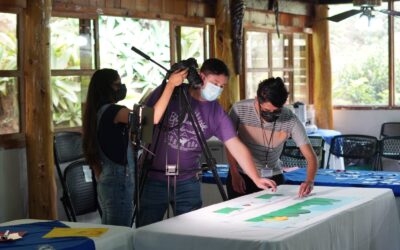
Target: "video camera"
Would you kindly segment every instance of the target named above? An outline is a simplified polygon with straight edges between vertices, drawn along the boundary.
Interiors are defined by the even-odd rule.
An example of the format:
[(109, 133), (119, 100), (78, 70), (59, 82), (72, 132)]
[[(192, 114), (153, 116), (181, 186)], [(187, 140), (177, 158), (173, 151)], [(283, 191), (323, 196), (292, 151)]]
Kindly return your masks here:
[(183, 60), (172, 65), (171, 69), (168, 72), (167, 78), (169, 78), (170, 74), (175, 71), (177, 70), (181, 70), (188, 69), (188, 73), (187, 77), (189, 84), (190, 85), (195, 88), (200, 88), (203, 82), (200, 76), (197, 71), (198, 65), (196, 59), (192, 58), (188, 58), (187, 60)]

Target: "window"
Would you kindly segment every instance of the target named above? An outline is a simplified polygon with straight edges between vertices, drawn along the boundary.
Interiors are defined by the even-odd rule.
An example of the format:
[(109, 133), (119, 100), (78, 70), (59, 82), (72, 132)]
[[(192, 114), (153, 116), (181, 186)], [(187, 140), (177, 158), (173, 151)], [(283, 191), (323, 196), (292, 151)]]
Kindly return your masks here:
[[(337, 106), (389, 106), (389, 72), (388, 57), (389, 53), (388, 48), (388, 16), (375, 10), (373, 18), (369, 22), (366, 16), (355, 15), (338, 22), (329, 22), (330, 30), (330, 42), (332, 65), (333, 95), (333, 104)], [(344, 5), (330, 5), (329, 15), (331, 16), (358, 7), (353, 7), (351, 3)], [(387, 3), (383, 3), (379, 9), (387, 9)]]
[(170, 43), (169, 22), (167, 21), (105, 16), (101, 16), (99, 21), (100, 37), (100, 62), (101, 68), (112, 68), (118, 70), (122, 83), (126, 84), (128, 90), (126, 99), (120, 102), (121, 104), (132, 108), (134, 104), (139, 102), (142, 97), (161, 84), (166, 72), (154, 63), (146, 59), (132, 51), (130, 47), (134, 46), (146, 54), (152, 59), (166, 68), (170, 69)]
[(21, 132), (20, 117), (20, 112), (21, 108), (19, 104), (19, 89), (18, 84), (21, 80), (20, 76), (21, 74), (18, 64), (18, 58), (19, 54), (18, 47), (17, 22), (18, 14), (0, 12), (0, 134), (12, 134)]
[(200, 68), (200, 66), (205, 59), (209, 57), (208, 41), (207, 36), (208, 33), (204, 27), (177, 26), (175, 29), (178, 37), (177, 42), (177, 50), (176, 61), (185, 60), (189, 58), (195, 58)]
[[(395, 105), (400, 106), (400, 19), (396, 17), (394, 19), (394, 52), (395, 66), (394, 64), (395, 70), (395, 79), (394, 83), (395, 87)], [(394, 2), (394, 10), (400, 12), (400, 2)]]
[(89, 84), (90, 78), (94, 71), (95, 66), (94, 33), (94, 20), (74, 18), (54, 17), (50, 18), (51, 36), (51, 82), (53, 110), (53, 120), (55, 128), (78, 127), (82, 125), (82, 104), (86, 98), (87, 89)]
[(290, 93), (289, 102), (295, 102), (299, 101), (305, 103), (309, 103), (308, 90), (308, 81), (307, 77), (308, 73), (307, 42), (307, 35), (301, 33), (283, 34), (279, 37), (274, 33), (255, 31), (246, 31), (245, 34), (245, 91), (246, 98), (255, 98), (259, 82), (270, 77), (281, 77), (284, 81)]

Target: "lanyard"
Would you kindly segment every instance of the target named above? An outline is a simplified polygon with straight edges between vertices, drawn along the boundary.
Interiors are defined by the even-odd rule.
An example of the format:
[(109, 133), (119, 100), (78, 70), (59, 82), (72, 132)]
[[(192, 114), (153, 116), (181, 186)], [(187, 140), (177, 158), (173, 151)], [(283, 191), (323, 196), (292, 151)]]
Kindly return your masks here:
[(268, 140), (266, 133), (263, 126), (263, 119), (261, 115), (261, 107), (259, 104), (259, 112), (260, 120), (261, 130), (263, 138), (264, 146), (265, 150), (265, 154), (266, 164), (268, 161), (268, 156), (269, 150), (271, 146), (273, 140), (273, 136), (275, 131), (276, 120), (274, 121), (273, 126), (271, 133), (270, 139)]

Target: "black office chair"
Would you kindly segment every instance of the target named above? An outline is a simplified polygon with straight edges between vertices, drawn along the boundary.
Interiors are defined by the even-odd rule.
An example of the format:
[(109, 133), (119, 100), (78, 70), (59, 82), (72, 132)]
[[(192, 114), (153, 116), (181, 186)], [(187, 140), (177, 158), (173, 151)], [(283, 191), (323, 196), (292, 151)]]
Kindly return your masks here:
[(400, 122), (386, 122), (381, 125), (380, 138), (381, 139), (388, 136), (400, 136)]
[[(289, 138), (285, 143), (284, 148), (280, 157), (284, 167), (300, 167), (302, 168), (307, 167), (307, 162), (306, 160), (292, 138)], [(323, 167), (324, 155), (324, 143), (325, 143), (323, 138), (319, 136), (309, 136), (310, 143), (314, 150), (317, 156), (317, 163), (320, 168)]]
[[(82, 140), (82, 135), (78, 132), (59, 132), (54, 135), (54, 155), (55, 163), (60, 182), (62, 189), (62, 196), (60, 199), (63, 205), (66, 214), (69, 221), (76, 221), (77, 216), (98, 210), (98, 206), (95, 180), (94, 175), (83, 159)], [(68, 164), (63, 171), (61, 164)]]
[(378, 151), (378, 139), (372, 136), (352, 134), (342, 135), (334, 136), (331, 141), (327, 164), (328, 168), (330, 167), (330, 161), (331, 155), (338, 157), (343, 157), (345, 162), (345, 169), (370, 170), (374, 170), (376, 163)]
[(379, 149), (379, 162), (378, 169), (383, 170), (383, 165), (382, 158), (385, 158), (399, 161), (400, 159), (400, 136), (388, 136), (381, 139)]

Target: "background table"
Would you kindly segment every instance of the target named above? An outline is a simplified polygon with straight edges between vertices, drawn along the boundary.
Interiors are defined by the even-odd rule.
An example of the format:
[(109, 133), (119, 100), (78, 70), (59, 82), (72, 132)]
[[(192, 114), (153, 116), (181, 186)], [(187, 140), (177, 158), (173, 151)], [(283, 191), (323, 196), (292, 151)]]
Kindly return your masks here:
[[(393, 194), (390, 189), (371, 189), (336, 187), (315, 187), (315, 194), (304, 199), (297, 199), (298, 186), (282, 185), (275, 194), (262, 191), (210, 206), (176, 217), (140, 228), (134, 231), (134, 248), (138, 250), (155, 249), (193, 250), (200, 249), (231, 249), (297, 249), (301, 250), (318, 249), (400, 249), (400, 225)], [(275, 219), (265, 221), (255, 222), (260, 214), (266, 218)], [(317, 203), (313, 205), (304, 206), (312, 201)], [(332, 199), (332, 204), (323, 203)]]
[[(329, 154), (329, 152), (331, 141), (333, 137), (341, 134), (341, 132), (335, 130), (323, 129), (317, 129), (317, 131), (313, 133), (309, 133), (306, 135), (311, 136), (321, 136), (324, 140), (325, 141), (324, 148), (325, 153), (324, 154), (324, 165), (323, 163), (324, 168), (327, 168), (327, 161)], [(343, 158), (338, 157), (334, 156), (331, 156), (330, 165), (330, 169), (335, 169), (344, 170), (344, 162)]]
[[(343, 171), (323, 169), (319, 169), (315, 178), (314, 183), (315, 185), (328, 186), (357, 187), (380, 188), (387, 188), (392, 189), (395, 196), (400, 198), (400, 172), (372, 171), (345, 170)], [(306, 176), (306, 168), (300, 168), (300, 169), (290, 172), (284, 174), (286, 184), (300, 184), (305, 180)]]
[[(96, 250), (109, 250), (116, 249), (114, 250), (127, 249), (133, 249), (133, 229), (128, 227), (116, 226), (96, 224), (87, 223), (71, 222), (61, 222), (70, 227), (81, 228), (108, 228), (108, 231), (103, 234), (103, 235), (99, 237), (95, 237), (91, 238), (95, 244)], [(43, 221), (45, 220), (25, 219), (20, 219), (22, 220), (17, 220), (1, 223), (0, 226), (14, 225), (31, 223)]]
[[(210, 170), (203, 172), (201, 178), (202, 183), (201, 184), (202, 197), (203, 203), (203, 207), (218, 203), (223, 201), (222, 197), (217, 186), (212, 173)], [(217, 171), (222, 183), (226, 193), (226, 183), (228, 172), (229, 169), (227, 164), (217, 164), (216, 167), (217, 167)]]

